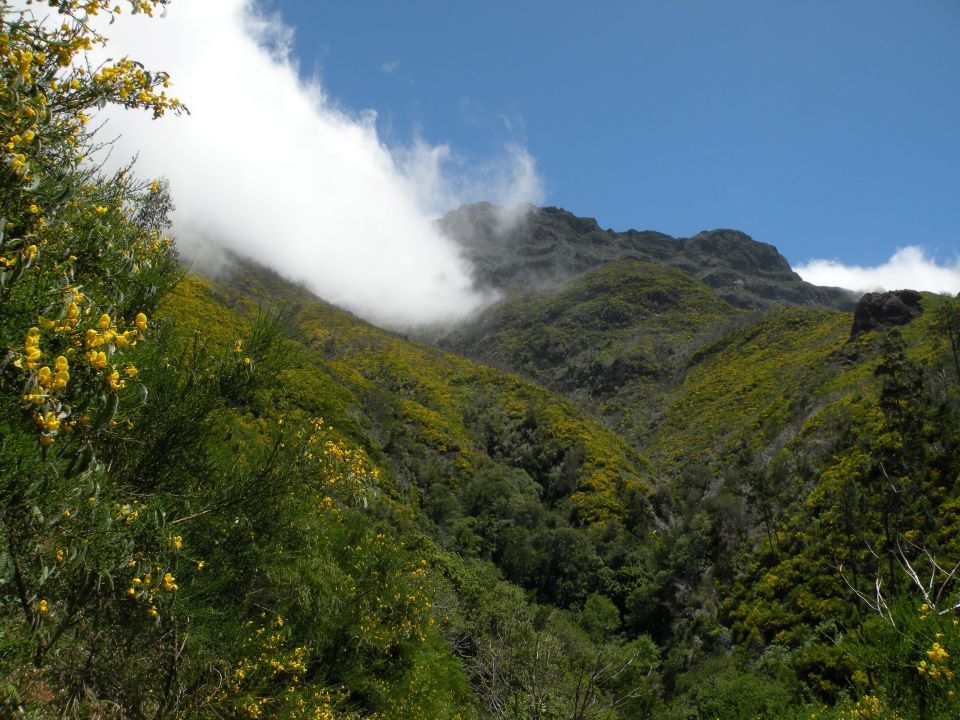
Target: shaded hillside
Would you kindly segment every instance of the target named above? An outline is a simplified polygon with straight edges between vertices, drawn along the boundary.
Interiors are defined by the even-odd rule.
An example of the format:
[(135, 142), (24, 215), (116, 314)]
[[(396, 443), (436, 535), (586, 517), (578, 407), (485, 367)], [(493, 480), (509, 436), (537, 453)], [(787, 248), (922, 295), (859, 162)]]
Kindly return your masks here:
[(564, 281), (589, 269), (617, 260), (636, 260), (683, 269), (713, 288), (722, 299), (738, 307), (758, 309), (779, 305), (818, 306), (851, 309), (856, 299), (844, 290), (814, 286), (802, 280), (773, 246), (759, 242), (736, 230), (713, 230), (685, 239), (672, 237), (658, 232), (629, 230), (625, 232), (601, 229), (593, 218), (581, 218), (559, 208), (529, 208), (519, 219), (507, 218), (501, 208), (485, 203), (462, 206), (439, 221), (442, 230), (461, 245), (467, 258), (475, 264), (479, 283), (512, 292), (520, 288)]
[(447, 342), (470, 355), (480, 356), (538, 379), (543, 383), (571, 393), (583, 388), (591, 397), (602, 398), (617, 392), (625, 382), (644, 375), (663, 376), (672, 356), (687, 354), (696, 337), (717, 324), (739, 315), (708, 288), (683, 271), (635, 261), (616, 261), (587, 272), (554, 291), (526, 292), (505, 301), (469, 324)]

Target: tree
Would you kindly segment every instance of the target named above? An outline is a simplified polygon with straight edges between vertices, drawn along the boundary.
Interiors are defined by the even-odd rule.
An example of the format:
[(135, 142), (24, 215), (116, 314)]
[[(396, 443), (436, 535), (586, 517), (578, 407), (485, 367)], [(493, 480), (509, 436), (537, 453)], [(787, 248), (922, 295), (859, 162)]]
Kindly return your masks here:
[(960, 295), (954, 298), (945, 298), (935, 310), (932, 330), (937, 336), (945, 339), (951, 351), (957, 381), (960, 383)]
[(612, 710), (629, 709), (632, 717), (647, 710), (654, 696), (659, 664), (659, 650), (649, 637), (641, 636), (631, 641), (626, 641), (614, 634), (620, 625), (619, 611), (608, 598), (599, 594), (591, 594), (585, 603), (580, 615), (581, 623), (591, 642), (572, 654), (576, 682), (572, 704), (571, 720), (586, 720), (599, 717)]

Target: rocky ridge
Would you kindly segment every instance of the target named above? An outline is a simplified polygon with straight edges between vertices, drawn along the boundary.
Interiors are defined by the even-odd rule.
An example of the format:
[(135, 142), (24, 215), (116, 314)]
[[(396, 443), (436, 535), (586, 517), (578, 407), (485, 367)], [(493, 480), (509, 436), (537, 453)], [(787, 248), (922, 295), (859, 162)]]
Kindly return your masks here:
[(473, 263), (479, 285), (505, 290), (508, 295), (521, 288), (557, 285), (588, 270), (614, 261), (633, 260), (680, 268), (711, 287), (721, 299), (740, 308), (758, 310), (778, 306), (806, 306), (851, 310), (857, 298), (846, 290), (815, 286), (802, 280), (774, 246), (757, 241), (740, 231), (728, 229), (707, 230), (689, 238), (677, 238), (651, 230), (619, 232), (601, 228), (595, 219), (579, 217), (561, 208), (527, 206), (509, 211), (485, 202), (461, 207), (438, 220), (441, 230), (461, 246), (465, 255)]

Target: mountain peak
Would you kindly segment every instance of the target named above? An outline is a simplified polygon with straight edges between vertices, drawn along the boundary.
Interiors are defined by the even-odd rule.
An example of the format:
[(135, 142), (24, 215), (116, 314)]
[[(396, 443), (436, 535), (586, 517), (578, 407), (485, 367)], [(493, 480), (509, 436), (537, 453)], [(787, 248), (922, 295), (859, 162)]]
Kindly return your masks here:
[(487, 202), (460, 207), (438, 221), (442, 231), (458, 243), (474, 267), (478, 284), (509, 292), (539, 284), (553, 284), (579, 275), (588, 270), (619, 260), (637, 260), (683, 269), (713, 288), (721, 298), (739, 307), (757, 309), (778, 305), (820, 306), (852, 310), (855, 300), (848, 292), (835, 288), (821, 288), (802, 281), (774, 246), (755, 240), (743, 232), (731, 229), (718, 229), (701, 232), (691, 238), (677, 238), (651, 230), (618, 232), (611, 229), (602, 229), (594, 218), (580, 217), (562, 208), (525, 206), (518, 209), (503, 209)]
[(717, 229), (709, 231), (702, 231), (687, 241), (688, 246), (696, 248), (706, 255), (725, 259), (733, 268), (746, 272), (784, 273), (792, 277), (797, 277), (787, 261), (773, 245), (757, 241), (745, 233), (731, 229)]

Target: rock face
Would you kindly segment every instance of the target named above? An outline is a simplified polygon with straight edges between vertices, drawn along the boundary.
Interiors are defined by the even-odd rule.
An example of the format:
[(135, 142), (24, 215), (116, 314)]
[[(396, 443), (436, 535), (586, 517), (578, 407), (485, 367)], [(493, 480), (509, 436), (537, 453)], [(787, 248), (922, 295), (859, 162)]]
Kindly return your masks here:
[(793, 271), (785, 258), (771, 245), (757, 241), (740, 231), (723, 229), (702, 232), (690, 238), (675, 238), (659, 232), (630, 230), (622, 232), (601, 228), (594, 219), (578, 217), (560, 208), (524, 206), (507, 215), (504, 209), (485, 203), (461, 207), (438, 221), (442, 231), (456, 241), (475, 268), (477, 281), (482, 285), (510, 292), (519, 289), (561, 283), (586, 271), (616, 261), (633, 260), (682, 269), (708, 285), (724, 300), (740, 308), (762, 309), (774, 306), (816, 306), (851, 310), (856, 297), (841, 289), (818, 287), (805, 282)]
[(912, 290), (899, 290), (882, 293), (867, 293), (860, 299), (855, 308), (851, 336), (851, 340), (866, 332), (882, 328), (904, 325), (919, 317), (923, 312), (920, 293)]

